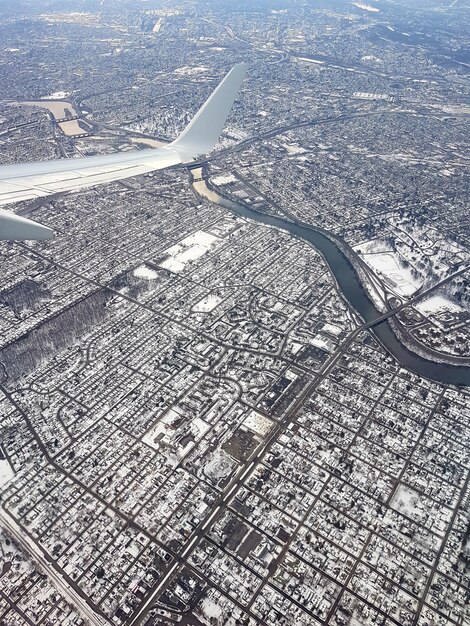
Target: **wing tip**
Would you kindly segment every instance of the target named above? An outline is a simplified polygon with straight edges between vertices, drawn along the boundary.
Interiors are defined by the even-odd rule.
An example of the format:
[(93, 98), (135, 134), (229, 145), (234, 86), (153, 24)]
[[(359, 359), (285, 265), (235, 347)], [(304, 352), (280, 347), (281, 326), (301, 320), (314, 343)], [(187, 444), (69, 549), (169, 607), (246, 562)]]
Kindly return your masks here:
[(34, 221), (4, 210), (0, 210), (0, 240), (7, 241), (29, 241), (27, 240), (43, 241), (50, 240), (54, 235), (54, 231), (48, 227)]
[(234, 65), (175, 141), (170, 144), (184, 155), (187, 160), (194, 159), (211, 151), (218, 141), (231, 109), (237, 97), (250, 65), (244, 61)]

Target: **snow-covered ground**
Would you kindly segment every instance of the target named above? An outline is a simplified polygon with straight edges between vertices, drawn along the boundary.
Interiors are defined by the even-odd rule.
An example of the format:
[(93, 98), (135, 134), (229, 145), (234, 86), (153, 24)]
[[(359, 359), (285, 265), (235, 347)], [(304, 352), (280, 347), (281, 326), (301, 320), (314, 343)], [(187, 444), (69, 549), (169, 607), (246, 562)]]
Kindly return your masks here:
[(433, 295), (428, 298), (417, 303), (415, 307), (418, 311), (424, 315), (430, 315), (443, 312), (459, 313), (465, 311), (460, 306), (452, 302), (446, 298), (440, 295)]
[(248, 414), (247, 418), (243, 421), (243, 426), (248, 429), (263, 437), (272, 430), (272, 421), (268, 418), (257, 412), (253, 410)]
[(185, 66), (179, 68), (174, 71), (175, 74), (182, 75), (192, 75), (201, 73), (206, 72), (208, 68), (206, 66), (194, 67), (189, 67)]
[(206, 476), (215, 482), (228, 476), (232, 471), (236, 464), (236, 462), (223, 450), (217, 449), (206, 457), (208, 461), (203, 470)]
[(2, 487), (14, 477), (14, 473), (10, 465), (7, 460), (0, 460), (0, 487)]
[(380, 12), (380, 9), (376, 7), (360, 2), (352, 2), (352, 5), (363, 10), (371, 12)]
[(232, 174), (222, 174), (212, 178), (212, 181), (215, 185), (220, 186), (236, 182), (239, 180)]
[(362, 57), (361, 56), (361, 61), (364, 62), (383, 63), (383, 60), (380, 58), (373, 55), (366, 55)]
[(192, 307), (194, 312), (198, 312), (205, 313), (210, 312), (213, 310), (222, 302), (223, 298), (214, 294), (210, 294), (204, 298)]
[(280, 145), (287, 151), (289, 155), (293, 155), (302, 154), (306, 152), (306, 150), (297, 144), (291, 143), (293, 144), (289, 144), (285, 143)]
[(132, 143), (137, 144), (141, 144), (157, 148), (166, 145), (165, 142), (150, 138), (142, 137), (129, 137), (129, 141)]
[(422, 284), (414, 278), (409, 270), (399, 265), (398, 261), (393, 253), (380, 253), (378, 254), (370, 254), (364, 257), (368, 265), (378, 272), (390, 285), (399, 295), (406, 296), (412, 295)]
[(148, 445), (158, 450), (160, 446), (160, 440), (166, 437), (174, 431), (174, 424), (177, 420), (181, 419), (181, 415), (173, 409), (169, 409), (145, 435), (142, 440)]
[(331, 353), (336, 347), (334, 343), (321, 334), (317, 334), (314, 338), (310, 339), (310, 344), (314, 346), (324, 350)]
[(155, 280), (158, 276), (158, 272), (150, 268), (144, 264), (142, 264), (133, 271), (133, 275), (138, 278), (141, 278), (149, 280)]
[(163, 18), (159, 18), (155, 24), (153, 28), (153, 33), (158, 33), (160, 30), (163, 22)]
[(339, 336), (341, 334), (342, 330), (339, 326), (335, 325), (336, 324), (326, 323), (322, 328), (323, 331), (335, 336)]
[(215, 623), (219, 623), (217, 621), (221, 617), (223, 613), (222, 608), (210, 599), (208, 598), (204, 598), (201, 604), (201, 610), (203, 614), (207, 619), (211, 620), (215, 620)]
[(42, 98), (40, 99), (45, 100), (63, 100), (67, 98), (70, 94), (69, 92), (62, 91), (58, 91)]
[(220, 240), (219, 238), (203, 231), (197, 231), (165, 251), (166, 258), (159, 266), (175, 273), (182, 272), (188, 263), (198, 259), (214, 247)]
[(421, 514), (420, 498), (418, 493), (409, 487), (403, 484), (400, 484), (397, 489), (392, 499), (391, 506), (396, 510), (413, 519)]
[(325, 64), (325, 62), (321, 60), (314, 59), (303, 57), (297, 57), (297, 60), (309, 63), (321, 65)]

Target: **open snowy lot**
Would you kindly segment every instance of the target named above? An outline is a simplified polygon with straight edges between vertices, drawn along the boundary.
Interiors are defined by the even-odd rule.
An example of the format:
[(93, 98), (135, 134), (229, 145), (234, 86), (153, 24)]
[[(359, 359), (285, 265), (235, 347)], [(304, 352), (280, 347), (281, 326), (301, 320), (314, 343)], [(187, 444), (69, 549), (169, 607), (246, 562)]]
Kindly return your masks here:
[(362, 253), (361, 255), (363, 259), (367, 264), (372, 269), (385, 281), (387, 285), (399, 295), (406, 297), (412, 295), (421, 285), (420, 280), (415, 279), (409, 269), (404, 267), (393, 252), (387, 251), (364, 251), (368, 248), (361, 244), (360, 248)]
[(424, 315), (430, 315), (445, 312), (458, 313), (464, 310), (458, 305), (452, 302), (448, 299), (440, 295), (432, 295), (432, 296), (417, 303), (415, 308)]
[(198, 259), (208, 252), (220, 239), (214, 235), (201, 231), (197, 231), (168, 249), (164, 253), (166, 257), (164, 261), (158, 265), (164, 269), (167, 269), (175, 273), (182, 272), (188, 263)]
[(14, 477), (14, 473), (7, 460), (0, 460), (0, 487), (4, 486), (6, 483)]
[(214, 294), (210, 294), (205, 297), (193, 306), (193, 311), (196, 312), (206, 313), (212, 311), (222, 302), (223, 298)]

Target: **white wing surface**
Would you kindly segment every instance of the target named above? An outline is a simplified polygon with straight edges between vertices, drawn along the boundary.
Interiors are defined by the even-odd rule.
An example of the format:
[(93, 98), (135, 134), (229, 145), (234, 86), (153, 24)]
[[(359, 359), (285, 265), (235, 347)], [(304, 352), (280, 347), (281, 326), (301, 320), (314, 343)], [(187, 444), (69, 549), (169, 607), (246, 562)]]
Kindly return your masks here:
[[(130, 152), (73, 159), (65, 159), (0, 166), (0, 205), (48, 196), (61, 192), (72, 191), (151, 172), (194, 160), (207, 153), (216, 144), (232, 106), (235, 100), (247, 70), (247, 64), (238, 64), (230, 71), (179, 137), (171, 143), (164, 147)], [(0, 209), (0, 239), (5, 240), (49, 239), (53, 234), (51, 229), (6, 211)]]

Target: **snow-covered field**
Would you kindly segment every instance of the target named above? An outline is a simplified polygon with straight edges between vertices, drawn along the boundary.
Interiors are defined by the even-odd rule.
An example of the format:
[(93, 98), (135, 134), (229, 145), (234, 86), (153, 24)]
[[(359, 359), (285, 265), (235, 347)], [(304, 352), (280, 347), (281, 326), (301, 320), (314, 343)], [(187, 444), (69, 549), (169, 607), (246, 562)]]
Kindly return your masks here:
[(206, 457), (208, 461), (203, 470), (204, 474), (209, 478), (215, 482), (228, 476), (232, 471), (236, 464), (236, 462), (223, 450), (217, 449)]
[(142, 264), (133, 271), (133, 275), (138, 278), (142, 278), (148, 280), (154, 280), (159, 277), (157, 272), (144, 264)]
[(400, 484), (397, 489), (392, 499), (391, 507), (410, 518), (420, 517), (421, 511), (421, 506), (419, 494), (408, 486)]
[(371, 12), (380, 12), (380, 9), (376, 7), (360, 2), (352, 2), (352, 5), (363, 10), (365, 10)]
[(310, 339), (310, 344), (321, 349), (331, 353), (335, 349), (335, 344), (324, 336), (318, 333), (314, 338)]
[(215, 623), (219, 623), (217, 621), (223, 614), (222, 608), (214, 602), (208, 598), (204, 598), (201, 605), (201, 610), (204, 616), (210, 620), (215, 620)]
[(194, 312), (198, 312), (205, 313), (210, 312), (213, 310), (222, 302), (223, 298), (214, 294), (210, 294), (204, 298), (192, 307)]
[(243, 426), (248, 429), (263, 437), (272, 430), (272, 421), (268, 418), (257, 412), (253, 410), (249, 414), (243, 423)]
[(334, 324), (328, 323), (321, 327), (323, 331), (335, 336), (339, 336), (340, 335), (342, 331), (341, 327), (340, 327)]
[(465, 311), (461, 307), (442, 296), (438, 295), (433, 295), (428, 298), (417, 303), (415, 307), (418, 311), (424, 315), (430, 315), (445, 312), (457, 313)]
[(174, 71), (175, 74), (182, 75), (192, 75), (201, 73), (206, 72), (208, 68), (204, 66), (196, 67), (189, 67), (185, 66), (179, 68)]
[(148, 445), (158, 450), (160, 446), (160, 439), (163, 439), (167, 434), (172, 432), (174, 429), (173, 424), (182, 417), (178, 412), (170, 408), (145, 435), (142, 440)]
[(212, 178), (212, 182), (217, 186), (221, 186), (235, 182), (239, 181), (238, 180), (233, 174), (222, 174)]
[(306, 150), (297, 144), (289, 144), (285, 143), (280, 145), (287, 151), (289, 155), (293, 155), (302, 154), (306, 152)]
[(371, 253), (361, 256), (367, 264), (381, 276), (396, 293), (402, 296), (411, 296), (421, 286), (421, 282), (413, 277), (410, 270), (400, 265), (395, 255), (391, 252), (382, 252), (378, 253)]
[(219, 238), (203, 231), (197, 231), (165, 251), (166, 258), (159, 266), (175, 273), (183, 272), (187, 264), (200, 258), (215, 246), (220, 240)]
[(14, 477), (14, 473), (10, 465), (7, 460), (0, 460), (0, 487), (4, 486), (6, 483)]
[(160, 30), (163, 22), (163, 18), (159, 18), (155, 24), (153, 28), (153, 33), (158, 33)]
[(71, 94), (68, 92), (62, 91), (58, 91), (53, 93), (40, 99), (45, 100), (62, 100), (68, 97)]

